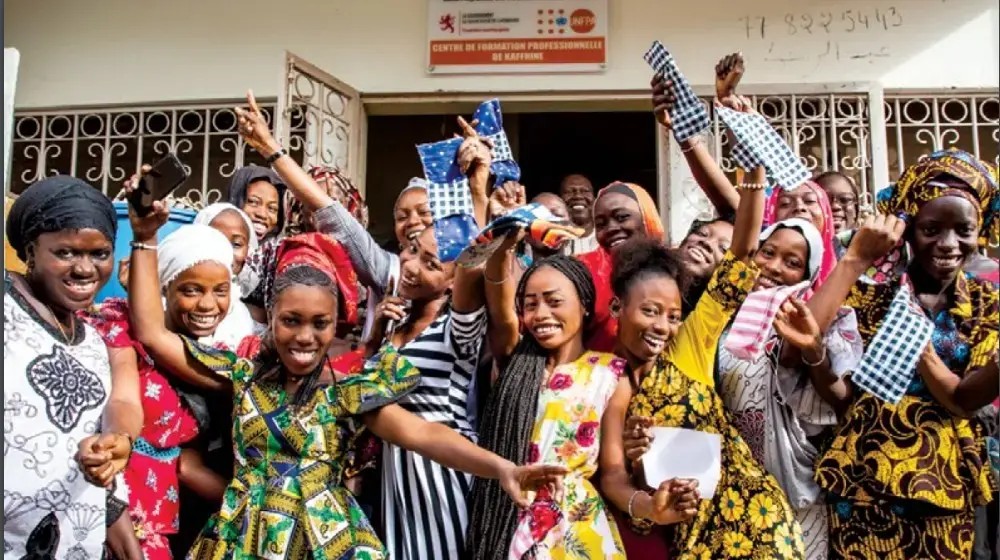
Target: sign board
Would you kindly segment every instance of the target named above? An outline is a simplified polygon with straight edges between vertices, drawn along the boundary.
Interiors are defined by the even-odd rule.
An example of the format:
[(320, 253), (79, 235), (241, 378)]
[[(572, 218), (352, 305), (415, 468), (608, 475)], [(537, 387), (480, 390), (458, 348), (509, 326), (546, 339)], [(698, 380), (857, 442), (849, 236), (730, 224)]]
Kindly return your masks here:
[(474, 2), (458, 0), (429, 0), (428, 19), (428, 72), (432, 74), (491, 73), (496, 74), (542, 72), (598, 72), (603, 70), (607, 61), (608, 0), (481, 0)]
[(11, 48), (4, 48), (4, 123), (3, 133), (4, 155), (3, 166), (4, 188), (5, 196), (9, 190), (11, 167), (12, 140), (13, 136), (14, 108), (15, 90), (20, 56), (18, 50)]

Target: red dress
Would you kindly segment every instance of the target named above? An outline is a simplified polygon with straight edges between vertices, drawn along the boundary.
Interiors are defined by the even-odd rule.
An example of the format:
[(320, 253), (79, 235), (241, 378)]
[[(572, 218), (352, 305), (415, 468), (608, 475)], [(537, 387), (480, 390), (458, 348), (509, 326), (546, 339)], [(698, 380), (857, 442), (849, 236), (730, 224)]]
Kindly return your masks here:
[(617, 319), (610, 314), (610, 303), (613, 297), (611, 286), (612, 260), (610, 254), (603, 249), (599, 248), (594, 251), (576, 256), (577, 259), (585, 265), (591, 274), (595, 285), (595, 315), (588, 328), (584, 345), (587, 350), (602, 352), (613, 352), (617, 341)]
[(178, 464), (180, 446), (195, 439), (198, 434), (198, 424), (166, 377), (156, 370), (152, 360), (139, 342), (134, 339), (130, 329), (127, 304), (124, 299), (107, 299), (97, 311), (87, 314), (85, 319), (99, 331), (110, 348), (132, 347), (137, 353), (141, 400), (144, 416), (144, 422), (130, 459), (123, 473), (129, 496), (129, 511), (146, 560), (171, 559), (170, 548), (166, 536), (177, 533), (179, 525), (179, 493)]

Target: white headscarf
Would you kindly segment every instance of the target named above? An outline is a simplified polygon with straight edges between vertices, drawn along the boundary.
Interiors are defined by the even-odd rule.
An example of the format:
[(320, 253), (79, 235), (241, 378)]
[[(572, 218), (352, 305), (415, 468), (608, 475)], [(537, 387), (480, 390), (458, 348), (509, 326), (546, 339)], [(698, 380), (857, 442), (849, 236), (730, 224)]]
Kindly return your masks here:
[[(214, 262), (225, 266), (232, 277), (233, 252), (231, 244), (224, 234), (212, 227), (200, 223), (182, 226), (165, 237), (157, 247), (158, 273), (161, 286), (164, 290), (183, 272), (201, 263)], [(229, 309), (213, 335), (201, 341), (206, 343), (223, 342), (234, 351), (242, 338), (252, 333), (252, 319), (246, 307), (240, 300), (238, 293), (231, 293)]]
[(808, 280), (815, 281), (823, 262), (824, 248), (821, 234), (811, 222), (800, 218), (791, 218), (774, 223), (760, 234), (759, 241), (760, 246), (779, 229), (791, 229), (799, 232), (805, 238), (808, 248), (808, 260), (807, 264)]
[[(201, 210), (195, 217), (193, 223), (203, 225), (210, 226), (212, 221), (225, 211), (232, 211), (237, 213), (247, 226), (248, 236), (248, 257), (258, 249), (259, 243), (250, 218), (245, 212), (236, 206), (229, 203), (214, 203)], [(243, 297), (249, 296), (261, 280), (252, 267), (245, 264), (238, 274), (236, 279), (239, 289), (236, 293)]]

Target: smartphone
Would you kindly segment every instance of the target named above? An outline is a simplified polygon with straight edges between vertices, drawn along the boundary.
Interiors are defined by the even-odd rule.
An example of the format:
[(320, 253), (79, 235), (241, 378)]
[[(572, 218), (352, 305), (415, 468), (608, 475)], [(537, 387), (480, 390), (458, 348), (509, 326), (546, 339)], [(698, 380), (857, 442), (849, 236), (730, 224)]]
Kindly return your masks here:
[(150, 171), (141, 176), (137, 188), (128, 197), (128, 201), (138, 216), (147, 216), (152, 210), (153, 202), (163, 199), (174, 191), (188, 178), (189, 174), (180, 160), (172, 153), (170, 153), (155, 164)]

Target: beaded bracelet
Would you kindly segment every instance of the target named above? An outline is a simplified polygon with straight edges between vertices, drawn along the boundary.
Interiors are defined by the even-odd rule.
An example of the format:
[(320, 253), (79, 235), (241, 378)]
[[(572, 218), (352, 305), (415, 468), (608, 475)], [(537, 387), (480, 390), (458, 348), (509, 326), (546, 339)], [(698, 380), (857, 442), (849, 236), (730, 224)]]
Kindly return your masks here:
[(767, 189), (769, 185), (766, 183), (741, 183), (736, 187), (740, 190), (763, 190)]
[(635, 500), (640, 493), (642, 493), (642, 490), (636, 490), (632, 494), (628, 503), (628, 514), (631, 519), (637, 517), (634, 515), (633, 508)]

